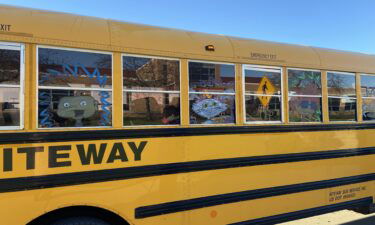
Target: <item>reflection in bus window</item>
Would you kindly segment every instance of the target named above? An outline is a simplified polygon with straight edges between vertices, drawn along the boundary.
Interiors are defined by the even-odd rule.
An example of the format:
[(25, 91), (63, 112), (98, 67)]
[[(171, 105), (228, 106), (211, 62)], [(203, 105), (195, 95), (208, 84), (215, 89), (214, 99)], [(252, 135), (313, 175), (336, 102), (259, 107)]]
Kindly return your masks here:
[(330, 121), (356, 121), (356, 102), (355, 79), (355, 75), (346, 73), (334, 72), (327, 72), (328, 95), (329, 117)]
[(124, 126), (145, 125), (176, 125), (180, 124), (179, 94), (161, 93), (138, 93), (126, 92), (124, 100)]
[(1, 49), (1, 44), (0, 46), (0, 85), (19, 85), (20, 83), (20, 51), (18, 50)]
[(123, 81), (124, 89), (129, 90), (145, 90), (168, 91), (178, 91), (180, 87), (179, 72), (179, 60), (170, 60), (153, 58), (149, 58), (130, 56), (124, 56), (123, 59)]
[(234, 65), (193, 62), (189, 62), (189, 86), (190, 118), (190, 124), (222, 124), (235, 123), (235, 70)]
[(20, 117), (19, 88), (5, 88), (0, 86), (0, 126), (19, 126), (20, 124)]
[(258, 97), (260, 96), (248, 95), (250, 96), (245, 96), (245, 98), (246, 122), (259, 121), (281, 121), (281, 97), (279, 96), (272, 96), (266, 106), (263, 105), (260, 99), (262, 96)]
[(92, 53), (57, 49), (39, 48), (38, 51), (39, 59), (38, 57), (39, 67), (39, 86), (58, 87), (90, 88), (111, 88), (112, 80), (112, 58), (110, 54)]
[(19, 47), (14, 47), (14, 49), (2, 49), (2, 45), (0, 45), (0, 127), (11, 127), (20, 126), (20, 74), (20, 60), (21, 52)]
[(322, 106), (321, 83), (321, 73), (318, 71), (314, 71), (294, 69), (288, 69), (288, 77), (289, 99), (289, 122), (322, 122)]
[(281, 97), (282, 93), (281, 88), (281, 68), (269, 68), (253, 66), (244, 66), (245, 98), (245, 104), (246, 122), (268, 121), (275, 122), (282, 120), (281, 109), (282, 111), (281, 102)]
[(361, 83), (362, 103), (362, 119), (365, 121), (371, 121), (375, 120), (375, 76), (373, 75), (361, 75)]
[(135, 56), (123, 56), (123, 84), (124, 88), (123, 97), (123, 126), (149, 125), (180, 125), (180, 99), (179, 60), (174, 60)]
[(39, 83), (38, 100), (38, 122), (40, 128), (67, 127), (87, 127), (108, 126), (112, 126), (112, 89), (112, 56), (109, 54), (86, 52), (82, 52), (69, 50), (42, 48), (38, 48), (39, 75), (38, 85)]

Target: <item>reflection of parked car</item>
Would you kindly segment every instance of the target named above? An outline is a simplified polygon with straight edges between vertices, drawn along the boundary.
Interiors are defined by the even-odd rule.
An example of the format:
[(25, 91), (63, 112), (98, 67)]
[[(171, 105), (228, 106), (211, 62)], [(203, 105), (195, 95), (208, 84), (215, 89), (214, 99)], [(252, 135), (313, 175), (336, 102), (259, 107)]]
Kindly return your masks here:
[(364, 112), (363, 115), (363, 120), (375, 120), (375, 112)]
[(17, 126), (19, 123), (19, 110), (15, 105), (19, 103), (15, 103), (3, 102), (4, 103), (0, 103), (0, 125), (11, 126)]

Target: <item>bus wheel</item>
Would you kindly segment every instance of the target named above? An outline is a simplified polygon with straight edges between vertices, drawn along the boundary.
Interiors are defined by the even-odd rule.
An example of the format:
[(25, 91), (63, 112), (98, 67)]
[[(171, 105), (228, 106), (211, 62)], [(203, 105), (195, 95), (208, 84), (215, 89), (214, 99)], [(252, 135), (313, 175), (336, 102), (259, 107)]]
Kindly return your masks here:
[(95, 218), (91, 217), (86, 217), (82, 216), (80, 217), (76, 216), (78, 217), (72, 217), (59, 220), (51, 224), (52, 225), (112, 225), (100, 219)]

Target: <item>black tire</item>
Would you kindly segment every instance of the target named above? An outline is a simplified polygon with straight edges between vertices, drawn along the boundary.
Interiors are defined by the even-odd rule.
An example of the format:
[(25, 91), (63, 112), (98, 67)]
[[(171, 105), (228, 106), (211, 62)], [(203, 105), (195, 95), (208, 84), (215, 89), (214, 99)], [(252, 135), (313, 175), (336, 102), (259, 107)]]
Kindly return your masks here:
[(57, 221), (52, 223), (51, 225), (112, 225), (100, 219), (99, 219), (92, 217), (78, 216), (76, 217), (71, 217), (63, 219)]

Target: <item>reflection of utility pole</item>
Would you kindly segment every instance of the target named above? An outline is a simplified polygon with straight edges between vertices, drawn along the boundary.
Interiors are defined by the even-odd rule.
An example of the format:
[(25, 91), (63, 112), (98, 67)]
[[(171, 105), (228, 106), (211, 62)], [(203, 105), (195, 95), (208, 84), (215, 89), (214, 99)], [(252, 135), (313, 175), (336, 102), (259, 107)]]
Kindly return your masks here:
[(146, 102), (146, 108), (149, 120), (152, 120), (151, 106), (150, 101), (150, 97), (147, 97), (145, 98)]
[[(169, 81), (168, 72), (168, 66), (165, 64), (164, 64), (162, 69), (162, 73), (164, 80), (164, 87), (167, 87), (168, 85), (168, 79)], [(162, 110), (164, 109), (163, 106), (164, 107), (170, 104), (169, 101), (169, 93), (164, 93), (163, 100), (162, 100), (163, 102)], [(173, 79), (172, 77), (171, 81)]]

